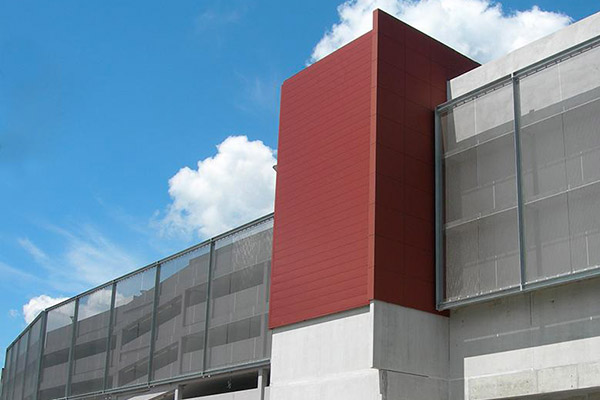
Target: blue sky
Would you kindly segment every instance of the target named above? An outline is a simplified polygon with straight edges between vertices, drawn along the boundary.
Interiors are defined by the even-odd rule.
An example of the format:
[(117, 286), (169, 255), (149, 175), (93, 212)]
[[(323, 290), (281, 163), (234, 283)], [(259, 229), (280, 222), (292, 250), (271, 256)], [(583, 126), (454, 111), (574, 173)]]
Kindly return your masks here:
[[(323, 35), (340, 21), (339, 1), (305, 0), (300, 2), (183, 0), (174, 2), (152, 1), (0, 1), (0, 300), (0, 353), (26, 325), (23, 306), (41, 294), (53, 298), (67, 297), (196, 243), (218, 231), (264, 214), (272, 205), (273, 176), (270, 167), (275, 161), (277, 142), (279, 88), (283, 80), (303, 68), (309, 60), (323, 56), (312, 51), (319, 42), (332, 50), (350, 38), (328, 38)], [(577, 20), (600, 10), (597, 1), (538, 1), (503, 1), (505, 15), (537, 5), (544, 10), (561, 13)], [(403, 5), (401, 0), (361, 1), (369, 6), (373, 3)], [(473, 35), (466, 31), (461, 43), (473, 49)], [(564, 22), (558, 17), (549, 17), (551, 27)], [(483, 58), (496, 56), (480, 46)]]

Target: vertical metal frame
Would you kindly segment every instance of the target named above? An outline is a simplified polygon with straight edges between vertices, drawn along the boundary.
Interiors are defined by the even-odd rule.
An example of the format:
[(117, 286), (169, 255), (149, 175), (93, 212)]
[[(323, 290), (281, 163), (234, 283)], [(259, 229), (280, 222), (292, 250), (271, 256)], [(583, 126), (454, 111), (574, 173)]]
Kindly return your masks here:
[(203, 359), (202, 370), (203, 374), (207, 369), (208, 357), (208, 337), (209, 323), (211, 302), (212, 286), (212, 281), (215, 259), (215, 240), (211, 240), (210, 244), (209, 257), (208, 283), (207, 288), (207, 298), (206, 302), (205, 323), (204, 338)]
[(151, 382), (153, 379), (153, 361), (155, 349), (156, 330), (157, 316), (157, 311), (159, 299), (160, 279), (161, 263), (156, 263), (155, 279), (154, 288), (154, 293), (152, 309), (152, 314), (150, 336), (149, 354), (148, 365), (148, 382)]
[(67, 372), (67, 379), (65, 391), (65, 397), (69, 397), (71, 392), (71, 387), (73, 370), (74, 356), (75, 345), (77, 334), (77, 327), (80, 298), (78, 297), (75, 301), (75, 306), (73, 318), (72, 325), (71, 343), (69, 351), (69, 358)]
[(38, 400), (42, 376), (43, 366), (43, 358), (44, 354), (45, 342), (47, 323), (47, 311), (42, 311), (42, 321), (40, 333), (40, 344), (38, 365), (37, 369), (36, 386), (35, 391), (34, 400)]
[(513, 76), (512, 80), (514, 113), (514, 136), (515, 158), (516, 185), (517, 205), (518, 231), (520, 266), (520, 289), (522, 290), (526, 282), (526, 258), (525, 241), (524, 218), (524, 205), (522, 185), (523, 178), (522, 173), (520, 127), (521, 112), (520, 103), (520, 82), (518, 77)]
[(111, 286), (112, 290), (111, 295), (111, 301), (109, 315), (109, 323), (107, 335), (106, 352), (104, 372), (103, 383), (103, 389), (106, 390), (108, 389), (108, 378), (110, 363), (112, 341), (114, 318), (115, 303), (116, 295), (116, 287), (117, 283), (113, 282)]
[(439, 310), (444, 298), (444, 293), (443, 289), (444, 283), (444, 271), (443, 273), (444, 261), (443, 230), (443, 195), (444, 191), (443, 170), (443, 162), (442, 158), (443, 154), (442, 143), (441, 120), (440, 111), (436, 110), (434, 114), (435, 123), (434, 136), (435, 180), (435, 279), (436, 281), (435, 286), (436, 306)]
[(265, 270), (263, 278), (265, 288), (263, 301), (266, 308), (261, 316), (261, 334), (264, 335), (262, 342), (263, 344), (263, 352), (262, 357), (270, 357), (270, 353), (268, 350), (269, 338), (269, 334), (268, 319), (269, 311), (268, 307), (270, 303), (270, 286), (271, 264), (270, 260), (265, 266)]
[[(17, 356), (15, 374), (18, 374), (19, 367), (20, 363), (20, 357), (21, 347), (25, 345), (24, 352), (25, 363), (26, 361), (27, 355), (29, 342), (29, 338), (30, 330), (27, 330), (21, 337), (19, 340), (19, 350)], [(22, 400), (23, 394), (23, 390), (25, 379), (25, 375), (26, 365), (27, 364), (23, 365), (22, 379), (23, 381), (20, 386), (21, 393), (20, 397)], [(19, 387), (18, 389), (16, 383), (13, 390), (13, 398), (16, 398), (18, 393)], [(30, 327), (27, 328), (30, 329)]]

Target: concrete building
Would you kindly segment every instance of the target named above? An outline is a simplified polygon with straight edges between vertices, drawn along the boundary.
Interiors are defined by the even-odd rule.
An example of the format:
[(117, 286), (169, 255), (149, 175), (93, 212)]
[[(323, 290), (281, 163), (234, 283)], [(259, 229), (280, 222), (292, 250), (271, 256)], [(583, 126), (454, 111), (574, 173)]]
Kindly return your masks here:
[(315, 399), (372, 400), (600, 399), (600, 13), (483, 66), (377, 9), (371, 31), (285, 81), (282, 88), (275, 213), (82, 294), (43, 312), (7, 349), (1, 400), (104, 399), (310, 400)]

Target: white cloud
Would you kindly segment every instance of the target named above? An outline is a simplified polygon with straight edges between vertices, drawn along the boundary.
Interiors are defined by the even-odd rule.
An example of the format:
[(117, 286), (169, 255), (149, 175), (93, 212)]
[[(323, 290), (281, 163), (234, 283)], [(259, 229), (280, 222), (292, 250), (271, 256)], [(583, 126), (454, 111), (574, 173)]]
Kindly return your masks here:
[(26, 323), (28, 324), (36, 318), (38, 314), (47, 308), (59, 303), (67, 299), (63, 297), (54, 298), (47, 295), (41, 295), (30, 299), (22, 308), (24, 318)]
[(9, 315), (11, 318), (15, 318), (19, 316), (20, 314), (18, 310), (14, 309), (10, 309), (9, 311)]
[(276, 164), (275, 151), (259, 141), (249, 141), (246, 136), (230, 136), (217, 146), (217, 154), (198, 162), (197, 169), (181, 168), (169, 181), (169, 191), (172, 201), (162, 222), (165, 230), (171, 233), (182, 233), (186, 235), (196, 233), (203, 237), (213, 236), (240, 224), (273, 211), (275, 180), (275, 173), (272, 167)]
[(561, 13), (545, 11), (536, 6), (524, 11), (504, 12), (501, 3), (488, 0), (351, 0), (345, 2), (338, 7), (340, 21), (326, 33), (313, 50), (310, 62), (315, 62), (368, 31), (372, 28), (372, 10), (379, 8), (385, 11), (466, 55), (481, 62), (487, 62), (568, 25), (572, 21), (570, 17)]

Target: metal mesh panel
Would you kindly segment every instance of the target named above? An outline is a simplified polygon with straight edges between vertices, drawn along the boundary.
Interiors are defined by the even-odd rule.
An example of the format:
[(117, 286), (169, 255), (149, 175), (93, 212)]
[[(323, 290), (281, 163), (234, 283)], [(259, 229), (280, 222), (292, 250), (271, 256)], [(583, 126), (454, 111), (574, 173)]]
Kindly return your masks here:
[(519, 251), (517, 231), (517, 220), (516, 209), (494, 215), (446, 230), (447, 266), (446, 276), (447, 284), (446, 291), (448, 299), (459, 299), (492, 292), (502, 289), (519, 285), (520, 281)]
[(70, 355), (70, 348), (72, 337), (72, 327), (75, 309), (75, 301), (72, 301), (48, 312), (47, 317), (44, 348), (42, 362), (42, 370), (39, 395), (38, 399), (42, 400), (46, 400), (64, 397), (66, 393), (66, 386), (68, 371), (68, 363)]
[(571, 235), (571, 263), (573, 270), (577, 271), (600, 266), (600, 185), (591, 185), (568, 194), (569, 204), (569, 227)]
[(5, 400), (7, 397), (7, 388), (9, 377), (8, 378), (9, 368), (9, 363), (10, 349), (9, 347), (6, 351), (5, 355), (4, 366), (0, 371), (0, 378), (1, 382), (0, 387), (0, 398), (1, 400)]
[(268, 275), (270, 270), (272, 239), (272, 220), (216, 241), (212, 276), (210, 305), (208, 327), (208, 368), (217, 368), (265, 358), (267, 338), (267, 317), (268, 307), (267, 303)]
[(454, 300), (491, 292), (518, 285), (520, 281), (520, 267), (518, 247), (518, 236), (514, 133), (512, 86), (508, 85), (496, 89), (445, 112), (441, 117), (443, 149), (443, 174), (445, 195), (444, 225), (446, 268), (445, 300)]
[(13, 378), (14, 374), (13, 369), (14, 369), (13, 364), (13, 353), (17, 353), (14, 344), (10, 347), (9, 347), (6, 353), (6, 357), (4, 375), (3, 385), (2, 390), (3, 400), (8, 400), (12, 399), (12, 395), (11, 390), (13, 383)]
[(23, 399), (30, 400), (34, 398), (35, 394), (35, 389), (37, 385), (38, 369), (40, 353), (40, 339), (42, 320), (40, 317), (31, 327), (29, 333), (27, 363), (25, 369)]
[(12, 373), (11, 384), (8, 393), (10, 399), (20, 399), (23, 391), (23, 365), (25, 362), (25, 355), (27, 351), (27, 331), (14, 343), (11, 365)]
[[(514, 73), (518, 92), (520, 169), (523, 233), (519, 236), (514, 165), (517, 157), (513, 141), (511, 106), (513, 102), (511, 85), (490, 90), (439, 113), (442, 145), (441, 164), (444, 183), (443, 202), (443, 238), (445, 269), (439, 273), (444, 276), (443, 301), (455, 301), (505, 288), (532, 283), (597, 268), (600, 264), (600, 120), (600, 44), (596, 43), (589, 48), (578, 49), (535, 70), (525, 70)], [(521, 283), (519, 259), (522, 253), (525, 258), (524, 275)], [(523, 239), (523, 249), (519, 247), (518, 238)]]
[(71, 384), (71, 395), (77, 395), (103, 390), (109, 325), (112, 294), (112, 286), (97, 290), (79, 299), (77, 321)]
[(108, 379), (108, 387), (121, 387), (146, 382), (148, 378), (148, 366), (149, 356), (155, 280), (157, 275), (155, 267), (118, 281), (116, 285), (114, 318), (113, 323), (113, 335), (111, 339), (110, 360)]
[(153, 360), (153, 379), (157, 380), (169, 378), (188, 373), (202, 371), (204, 354), (204, 336), (208, 287), (208, 277), (210, 253), (210, 245), (208, 245), (161, 264), (160, 283), (156, 324), (156, 333)]
[(597, 248), (600, 232), (600, 221), (598, 217), (598, 186), (600, 182), (600, 48), (594, 48), (521, 79), (520, 83), (521, 135), (526, 253), (526, 277), (528, 282), (542, 280), (598, 266)]
[[(235, 367), (247, 362), (264, 360), (270, 356), (270, 336), (268, 330), (268, 290), (271, 256), (273, 220), (268, 219), (165, 262), (160, 267), (159, 293), (154, 292), (158, 268), (153, 267), (123, 278), (114, 283), (72, 300), (45, 313), (7, 351), (3, 374), (2, 400), (34, 399), (39, 380), (38, 400), (53, 400), (71, 396), (101, 398), (100, 391), (132, 386), (129, 390), (137, 390), (149, 381), (148, 366), (152, 364), (152, 380), (167, 380), (178, 376), (209, 371), (223, 367)], [(155, 351), (150, 363), (150, 348)]]
[(16, 363), (15, 372), (14, 384), (12, 392), (13, 399), (22, 399), (23, 393), (24, 376), (25, 370), (26, 358), (28, 343), (29, 333), (25, 332), (18, 341), (18, 346)]

